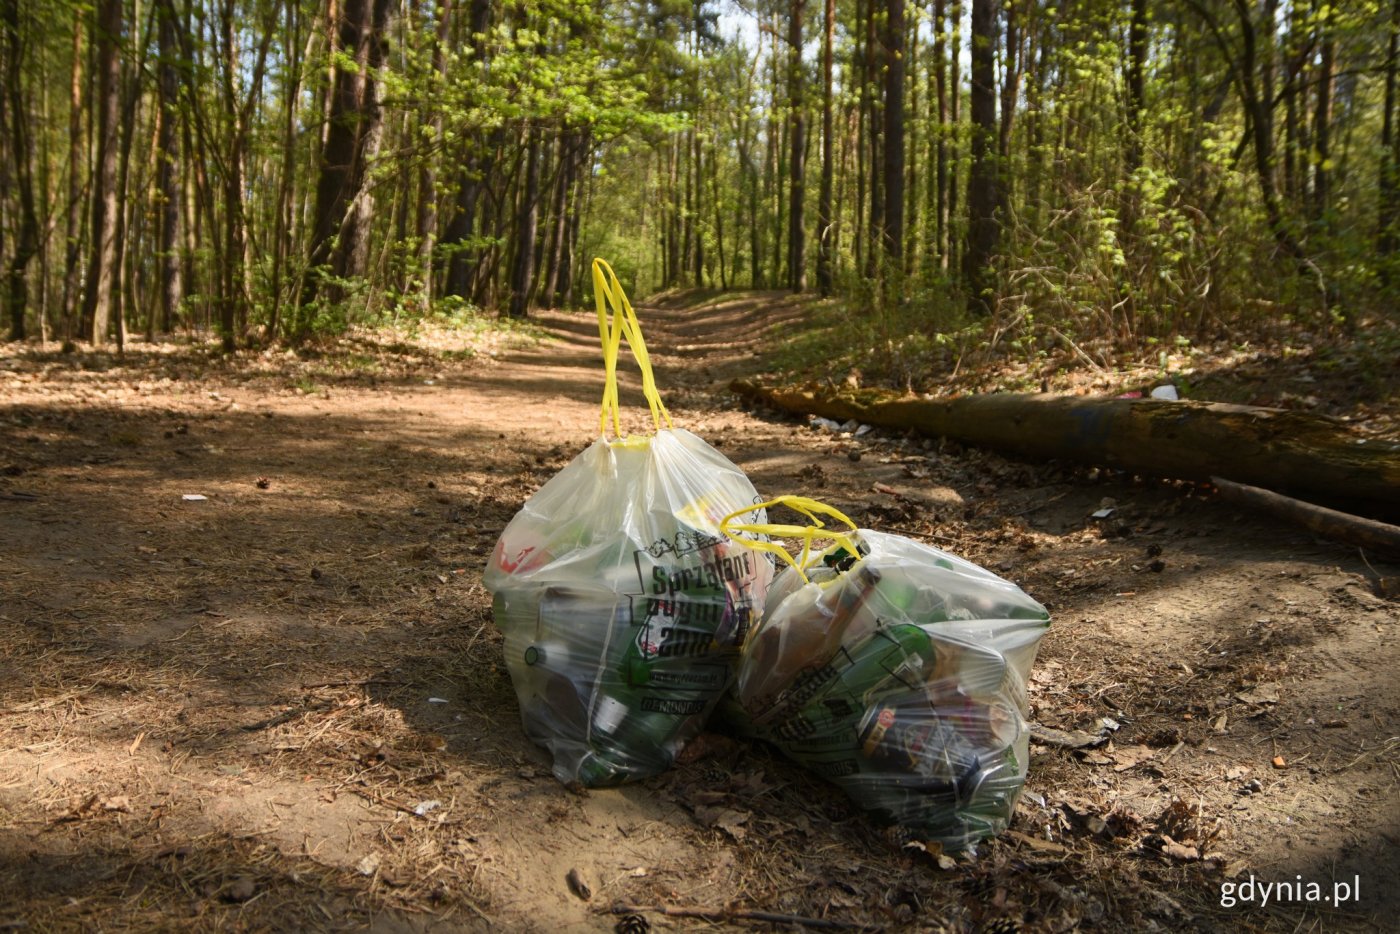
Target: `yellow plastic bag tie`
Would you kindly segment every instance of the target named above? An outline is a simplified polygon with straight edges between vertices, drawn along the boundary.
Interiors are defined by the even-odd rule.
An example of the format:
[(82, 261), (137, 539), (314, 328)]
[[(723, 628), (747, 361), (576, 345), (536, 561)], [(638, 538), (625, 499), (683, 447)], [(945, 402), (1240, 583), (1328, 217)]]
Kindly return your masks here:
[(671, 418), (660, 398), (646, 346), (636, 315), (616, 275), (608, 263), (600, 258), (594, 258), (592, 272), (605, 370), (605, 385), (600, 414), (600, 432), (606, 436), (610, 415), (615, 435), (620, 439), (625, 437), (621, 426), (617, 382), (617, 364), (622, 340), (625, 338), (640, 369), (643, 391), (649, 405), (656, 430), (672, 426)]
[[(823, 515), (842, 521), (854, 532), (857, 528), (856, 524), (844, 514), (833, 507), (808, 497), (785, 495), (757, 505), (745, 507), (726, 516), (720, 524), (721, 532), (751, 548), (774, 554), (796, 570), (808, 582), (806, 568), (811, 561), (813, 540), (821, 538), (831, 539), (854, 556), (859, 556), (859, 551), (853, 539), (841, 532), (828, 531), (819, 516)], [(741, 523), (733, 521), (738, 517), (779, 505), (783, 505), (811, 519), (812, 525), (802, 526), (777, 523)], [(799, 558), (795, 560), (782, 545), (775, 541), (753, 540), (738, 537), (740, 532), (769, 536), (775, 538), (797, 537), (802, 539), (803, 545)]]

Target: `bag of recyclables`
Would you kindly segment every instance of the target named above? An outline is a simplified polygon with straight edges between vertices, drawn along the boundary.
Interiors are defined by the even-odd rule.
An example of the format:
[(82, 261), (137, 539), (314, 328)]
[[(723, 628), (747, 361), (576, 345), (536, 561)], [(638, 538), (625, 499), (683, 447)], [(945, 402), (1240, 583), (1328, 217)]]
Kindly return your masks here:
[[(784, 526), (726, 516), (724, 528), (737, 533), (803, 537), (803, 549), (795, 561), (775, 542), (754, 543), (789, 563), (769, 588), (764, 617), (745, 645), (735, 686), (724, 710), (742, 731), (774, 744), (787, 756), (841, 786), (856, 804), (880, 820), (958, 852), (1008, 827), (1028, 766), (1027, 681), (1039, 641), (1050, 624), (1047, 611), (1015, 585), (967, 561), (902, 536), (861, 529), (836, 510), (804, 497), (781, 497), (762, 506), (786, 505), (811, 518), (813, 526)], [(844, 521), (850, 532), (823, 532), (818, 513)], [(835, 543), (814, 554), (812, 539), (821, 536)]]
[[(494, 621), (504, 634), (505, 661), (519, 700), (525, 733), (552, 753), (556, 778), (595, 788), (660, 773), (699, 731), (733, 680), (738, 654), (762, 608), (774, 567), (742, 534), (730, 538), (719, 531), (722, 517), (736, 510), (753, 510), (760, 498), (741, 470), (694, 434), (673, 427), (659, 396), (637, 319), (610, 266), (595, 259), (593, 273), (606, 375), (599, 438), (533, 495), (503, 531), (483, 577), (493, 596)], [(638, 363), (656, 434), (623, 437), (619, 415), (616, 365), (624, 337)], [(610, 419), (616, 437), (606, 437)]]

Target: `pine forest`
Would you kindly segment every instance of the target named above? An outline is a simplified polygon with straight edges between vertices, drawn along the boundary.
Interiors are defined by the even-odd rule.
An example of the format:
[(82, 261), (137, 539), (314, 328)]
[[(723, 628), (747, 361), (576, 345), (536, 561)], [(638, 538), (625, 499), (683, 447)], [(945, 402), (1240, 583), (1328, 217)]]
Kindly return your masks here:
[(1289, 324), (1312, 334), (1350, 328), (1394, 302), (1400, 145), (1396, 116), (1400, 4), (1378, 2), (1011, 0), (716, 2), (712, 0), (96, 0), (3, 0), (0, 203), (3, 314), (10, 336), (122, 345), (133, 336), (188, 332), (219, 337), (227, 348), (340, 333), (352, 325), (438, 314), (498, 311), (509, 318), (589, 301), (586, 262), (605, 255), (638, 295), (675, 287), (780, 289), (838, 296), (888, 338), (918, 347), (955, 328), (991, 321), (1010, 334), (1102, 337), (1123, 348)]

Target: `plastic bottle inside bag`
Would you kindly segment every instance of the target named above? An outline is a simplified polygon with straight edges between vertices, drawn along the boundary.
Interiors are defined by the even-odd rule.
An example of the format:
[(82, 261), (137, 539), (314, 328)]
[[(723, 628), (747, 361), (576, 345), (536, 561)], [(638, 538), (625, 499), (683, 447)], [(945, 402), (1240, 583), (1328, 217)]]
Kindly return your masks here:
[(888, 695), (920, 693), (935, 660), (931, 641), (920, 627), (905, 624), (879, 627), (857, 645), (841, 648), (826, 665), (802, 674), (770, 709), (754, 719), (780, 741), (789, 744), (788, 752), (801, 760), (806, 748), (825, 749), (836, 743), (855, 744), (859, 724), (871, 704)]
[(881, 575), (874, 568), (863, 566), (824, 588), (814, 581), (785, 600), (779, 615), (772, 617), (755, 638), (744, 665), (739, 684), (740, 701), (755, 714), (795, 682), (803, 672), (819, 668), (833, 658), (852, 627), (862, 632), (874, 625), (873, 614), (859, 628), (852, 625), (874, 592)]

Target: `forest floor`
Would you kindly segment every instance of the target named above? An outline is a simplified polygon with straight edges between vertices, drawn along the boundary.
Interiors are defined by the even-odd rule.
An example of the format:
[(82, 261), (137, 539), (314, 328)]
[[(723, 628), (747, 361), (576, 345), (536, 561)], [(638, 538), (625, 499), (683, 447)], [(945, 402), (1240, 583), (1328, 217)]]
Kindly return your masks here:
[[(765, 912), (891, 930), (1245, 930), (1390, 930), (1400, 909), (1400, 604), (1377, 595), (1375, 583), (1397, 567), (1222, 503), (1202, 488), (1054, 464), (1027, 464), (951, 444), (873, 433), (857, 438), (737, 406), (728, 379), (766, 371), (770, 329), (792, 327), (807, 311), (768, 294), (642, 309), (662, 388), (676, 422), (717, 445), (767, 494), (806, 492), (844, 509), (862, 524), (916, 535), (1009, 577), (1053, 612), (1031, 682), (1032, 717), (1041, 727), (1012, 831), (957, 859), (891, 841), (837, 792), (762, 748), (708, 733), (670, 773), (620, 789), (573, 793), (552, 777), (547, 756), (524, 737), (480, 573), (500, 531), (529, 495), (596, 437), (602, 376), (592, 315), (541, 313), (547, 337), (438, 334), (344, 341), (318, 355), (249, 352), (225, 359), (199, 347), (133, 344), (124, 356), (6, 347), (0, 365), (0, 930), (613, 930), (615, 903), (711, 911), (716, 921), (646, 912), (652, 930), (765, 927), (742, 912)], [(566, 881), (572, 869), (592, 888), (586, 901)], [(1344, 382), (1325, 407), (1346, 412)]]

